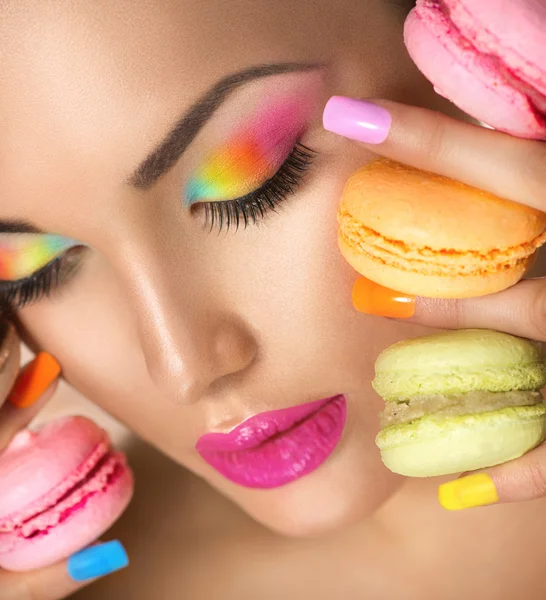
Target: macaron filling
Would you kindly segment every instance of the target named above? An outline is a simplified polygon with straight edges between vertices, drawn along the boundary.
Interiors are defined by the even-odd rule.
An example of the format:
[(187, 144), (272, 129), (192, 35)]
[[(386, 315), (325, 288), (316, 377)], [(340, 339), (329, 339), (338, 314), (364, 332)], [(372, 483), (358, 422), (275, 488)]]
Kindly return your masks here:
[(524, 391), (492, 392), (480, 390), (461, 394), (447, 395), (439, 394), (428, 396), (415, 397), (409, 400), (399, 402), (395, 401), (387, 402), (385, 409), (381, 416), (381, 427), (385, 428), (411, 422), (422, 417), (434, 415), (444, 417), (477, 414), (513, 407), (538, 405), (543, 403), (543, 396), (538, 391)]

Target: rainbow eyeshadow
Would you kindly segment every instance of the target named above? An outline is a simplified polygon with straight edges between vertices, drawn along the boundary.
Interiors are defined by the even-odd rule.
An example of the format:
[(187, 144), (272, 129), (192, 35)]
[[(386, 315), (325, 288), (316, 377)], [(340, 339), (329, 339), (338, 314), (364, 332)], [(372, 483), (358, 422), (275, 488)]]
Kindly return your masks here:
[(0, 280), (9, 281), (14, 281), (28, 277), (47, 265), (70, 248), (79, 245), (76, 241), (61, 236), (46, 234), (6, 234), (0, 236)]
[(239, 198), (257, 189), (273, 176), (287, 156), (300, 133), (298, 126), (301, 121), (301, 111), (294, 102), (285, 102), (263, 108), (252, 124), (246, 126), (224, 144), (210, 153), (189, 180), (185, 195), (185, 204), (190, 205), (198, 201), (223, 201)]

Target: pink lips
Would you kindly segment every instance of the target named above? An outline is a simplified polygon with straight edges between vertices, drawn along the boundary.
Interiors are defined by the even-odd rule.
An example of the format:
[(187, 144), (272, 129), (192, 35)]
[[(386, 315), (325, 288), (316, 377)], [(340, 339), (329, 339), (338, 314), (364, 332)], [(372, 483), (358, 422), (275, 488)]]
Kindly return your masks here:
[(266, 489), (279, 487), (303, 477), (317, 468), (331, 455), (341, 438), (346, 419), (346, 399), (342, 394), (334, 397), (286, 409), (262, 413), (249, 419), (227, 434), (213, 433), (202, 436), (197, 443), (196, 449), (204, 460), (230, 481), (246, 487)]

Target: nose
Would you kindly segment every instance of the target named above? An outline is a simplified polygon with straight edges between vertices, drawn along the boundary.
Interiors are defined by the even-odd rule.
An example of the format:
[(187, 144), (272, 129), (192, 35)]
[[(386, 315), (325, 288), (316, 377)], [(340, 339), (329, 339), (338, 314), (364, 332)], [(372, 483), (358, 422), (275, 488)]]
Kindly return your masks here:
[(257, 343), (249, 328), (241, 319), (210, 302), (200, 301), (194, 298), (184, 303), (179, 296), (171, 300), (161, 299), (156, 295), (151, 299), (149, 295), (138, 315), (140, 340), (148, 372), (157, 389), (164, 396), (179, 404), (190, 404), (211, 393), (231, 384), (253, 364), (257, 355)]

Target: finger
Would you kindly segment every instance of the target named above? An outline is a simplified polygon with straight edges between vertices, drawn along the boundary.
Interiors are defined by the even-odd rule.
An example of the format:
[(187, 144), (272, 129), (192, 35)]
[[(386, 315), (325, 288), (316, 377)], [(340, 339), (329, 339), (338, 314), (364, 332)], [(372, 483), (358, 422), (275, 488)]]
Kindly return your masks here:
[(41, 352), (21, 370), (7, 395), (7, 400), (0, 409), (0, 450), (4, 448), (18, 431), (27, 426), (55, 392), (57, 382), (61, 369), (57, 361), (47, 353)]
[(5, 403), (18, 375), (20, 364), (20, 341), (14, 326), (10, 323), (6, 321), (0, 321), (0, 408)]
[(358, 311), (373, 315), (404, 319), (409, 322), (417, 323), (436, 328), (449, 329), (480, 328), (501, 331), (515, 335), (540, 341), (546, 341), (546, 279), (534, 279), (522, 281), (510, 288), (498, 293), (475, 298), (451, 300), (415, 297), (391, 290), (360, 276), (353, 289), (353, 304)]
[(128, 566), (129, 562), (125, 549), (119, 541), (113, 541), (92, 546), (74, 555), (67, 561), (35, 571), (26, 573), (0, 572), (0, 597), (4, 600), (60, 600), (70, 595), (100, 578), (113, 573)]
[(376, 153), (414, 167), (450, 177), (505, 198), (546, 211), (546, 143), (519, 139), (506, 134), (460, 121), (434, 111), (383, 100), (365, 101), (335, 96), (328, 101), (324, 111), (323, 124), (327, 130), (366, 144)]
[(430, 326), (448, 329), (481, 328), (501, 331), (522, 337), (546, 342), (546, 279), (523, 280), (509, 289), (491, 295), (467, 299), (451, 300), (420, 298), (416, 300), (415, 315), (409, 320)]
[(526, 501), (546, 497), (546, 443), (520, 458), (489, 469), (485, 469), (471, 474), (465, 474), (456, 480), (440, 485), (438, 493), (440, 502), (447, 510), (456, 510), (500, 503)]

